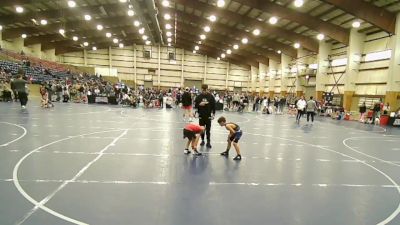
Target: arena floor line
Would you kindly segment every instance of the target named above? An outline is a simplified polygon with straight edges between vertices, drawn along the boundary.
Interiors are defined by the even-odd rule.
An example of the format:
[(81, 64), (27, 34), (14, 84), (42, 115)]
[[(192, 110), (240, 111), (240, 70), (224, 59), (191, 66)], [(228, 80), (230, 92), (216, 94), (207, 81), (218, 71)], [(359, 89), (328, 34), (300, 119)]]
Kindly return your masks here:
[[(31, 102), (27, 110), (21, 111), (17, 103), (0, 103), (0, 225), (26, 224), (33, 225), (84, 224), (102, 225), (119, 224), (179, 225), (196, 224), (227, 225), (252, 224), (293, 225), (329, 225), (400, 224), (399, 208), (400, 158), (400, 130), (380, 127), (345, 121), (336, 121), (318, 117), (314, 125), (306, 124), (304, 117), (300, 125), (295, 124), (294, 118), (286, 115), (267, 115), (251, 113), (218, 112), (217, 116), (224, 115), (230, 121), (239, 123), (244, 132), (241, 144), (243, 159), (240, 163), (233, 161), (234, 149), (228, 159), (217, 154), (225, 150), (227, 132), (214, 121), (212, 131), (212, 149), (200, 148), (204, 155), (200, 157), (183, 155), (182, 128), (184, 124), (181, 110), (134, 109), (111, 106), (101, 106), (74, 104), (56, 104), (56, 108), (45, 110), (37, 107)], [(17, 171), (13, 170), (24, 157)], [(43, 203), (41, 207), (31, 202)]]

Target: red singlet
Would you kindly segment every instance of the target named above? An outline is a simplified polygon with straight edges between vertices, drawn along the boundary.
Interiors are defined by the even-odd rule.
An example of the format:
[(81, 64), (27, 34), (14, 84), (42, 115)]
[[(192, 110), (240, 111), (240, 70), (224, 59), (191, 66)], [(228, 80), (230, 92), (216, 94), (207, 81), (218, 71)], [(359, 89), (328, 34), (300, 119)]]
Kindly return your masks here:
[(202, 130), (201, 126), (194, 124), (187, 124), (184, 129), (195, 132), (196, 133), (200, 133)]

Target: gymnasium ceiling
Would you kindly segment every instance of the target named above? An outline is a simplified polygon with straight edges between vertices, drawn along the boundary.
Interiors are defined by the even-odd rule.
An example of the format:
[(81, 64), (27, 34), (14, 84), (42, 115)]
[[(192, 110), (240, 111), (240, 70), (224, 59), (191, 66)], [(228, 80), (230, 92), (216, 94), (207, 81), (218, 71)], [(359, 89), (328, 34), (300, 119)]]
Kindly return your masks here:
[[(73, 0), (0, 0), (0, 22), (3, 40), (15, 39), (26, 33), (25, 46), (42, 43), (42, 50), (56, 48), (56, 55), (81, 49), (104, 48), (112, 46), (139, 44), (161, 45), (181, 48), (242, 65), (258, 65), (259, 62), (267, 64), (269, 58), (280, 62), (280, 53), (296, 58), (296, 43), (310, 52), (318, 52), (318, 34), (323, 34), (324, 41), (349, 45), (349, 32), (354, 22), (360, 21), (359, 32), (369, 34), (383, 31), (389, 34), (394, 34), (396, 15), (400, 10), (400, 1), (396, 0), (239, 0)], [(23, 7), (23, 12), (17, 12), (17, 6)], [(85, 20), (84, 15), (90, 15), (92, 20)], [(214, 22), (210, 21), (212, 14), (217, 18)], [(244, 37), (248, 39), (248, 44), (242, 43)], [(296, 3), (303, 3), (302, 7), (296, 7)], [(106, 37), (106, 33), (111, 33), (112, 37)], [(75, 35), (79, 40), (72, 40)], [(89, 46), (82, 46), (85, 41)], [(113, 39), (118, 39), (118, 43), (114, 42)], [(201, 35), (206, 35), (203, 41)]]

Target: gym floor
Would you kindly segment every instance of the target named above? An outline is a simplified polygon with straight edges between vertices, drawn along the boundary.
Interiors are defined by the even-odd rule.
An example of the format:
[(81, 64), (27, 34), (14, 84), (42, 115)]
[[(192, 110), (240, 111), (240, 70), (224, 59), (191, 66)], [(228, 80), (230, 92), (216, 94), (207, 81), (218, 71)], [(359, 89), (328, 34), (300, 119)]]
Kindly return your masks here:
[(227, 131), (213, 120), (212, 135), (213, 149), (200, 148), (204, 156), (183, 155), (185, 142), (182, 138), (182, 110), (134, 109), (108, 106), (72, 104), (58, 104), (52, 109), (41, 109), (31, 101), (27, 110), (21, 110), (17, 103), (0, 103), (0, 224), (49, 225), (73, 224), (118, 225), (138, 224), (143, 225), (253, 225), (260, 224), (283, 225), (347, 225), (400, 224), (400, 130), (343, 121), (320, 118), (312, 125), (307, 125), (304, 117), (300, 125), (295, 124), (295, 118), (284, 115), (266, 115), (250, 113), (226, 113), (218, 112), (217, 116), (224, 115), (229, 121), (239, 123), (244, 133), (240, 143), (244, 160), (238, 162), (231, 160), (235, 155), (233, 148), (228, 159), (219, 155), (226, 148)]

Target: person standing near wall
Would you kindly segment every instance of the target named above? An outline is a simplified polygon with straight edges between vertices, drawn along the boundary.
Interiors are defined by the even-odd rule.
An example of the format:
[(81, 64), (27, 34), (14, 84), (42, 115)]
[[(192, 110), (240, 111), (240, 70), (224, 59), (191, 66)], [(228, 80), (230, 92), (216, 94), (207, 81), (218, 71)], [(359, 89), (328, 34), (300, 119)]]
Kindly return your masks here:
[(24, 72), (22, 69), (19, 69), (18, 72), (18, 78), (13, 81), (12, 82), (12, 86), (14, 87), (14, 91), (18, 94), (18, 97), (20, 101), (22, 109), (25, 109), (28, 101), (28, 93), (27, 80), (26, 82), (23, 78)]
[(303, 96), (297, 101), (296, 105), (297, 109), (298, 113), (297, 111), (296, 122), (299, 123), (300, 123), (300, 120), (302, 116), (307, 105), (307, 103), (304, 98), (304, 96)]
[[(203, 84), (202, 87), (202, 93), (196, 97), (195, 102), (195, 107), (197, 108), (199, 117), (199, 122), (200, 126), (206, 126), (207, 143), (206, 147), (211, 149), (211, 138), (210, 134), (211, 126), (211, 121), (215, 114), (215, 104), (216, 104), (215, 100), (213, 96), (208, 90), (208, 85)], [(205, 145), (205, 140), (204, 142), (205, 134), (203, 133), (202, 132), (201, 137), (202, 141), (200, 145), (203, 146)]]
[(366, 106), (365, 102), (363, 102), (363, 104), (359, 107), (360, 117), (359, 122), (363, 123), (365, 122)]
[(192, 110), (192, 99), (191, 95), (190, 90), (187, 86), (182, 96), (182, 107), (184, 110), (184, 118), (185, 122), (187, 120), (190, 122), (192, 122), (192, 115), (193, 117)]
[(309, 102), (308, 100), (306, 108), (307, 114), (307, 122), (309, 122), (309, 119), (311, 115), (311, 121), (313, 124), (314, 120), (314, 116), (317, 109), (317, 105), (315, 101), (313, 100), (313, 96), (311, 96)]

